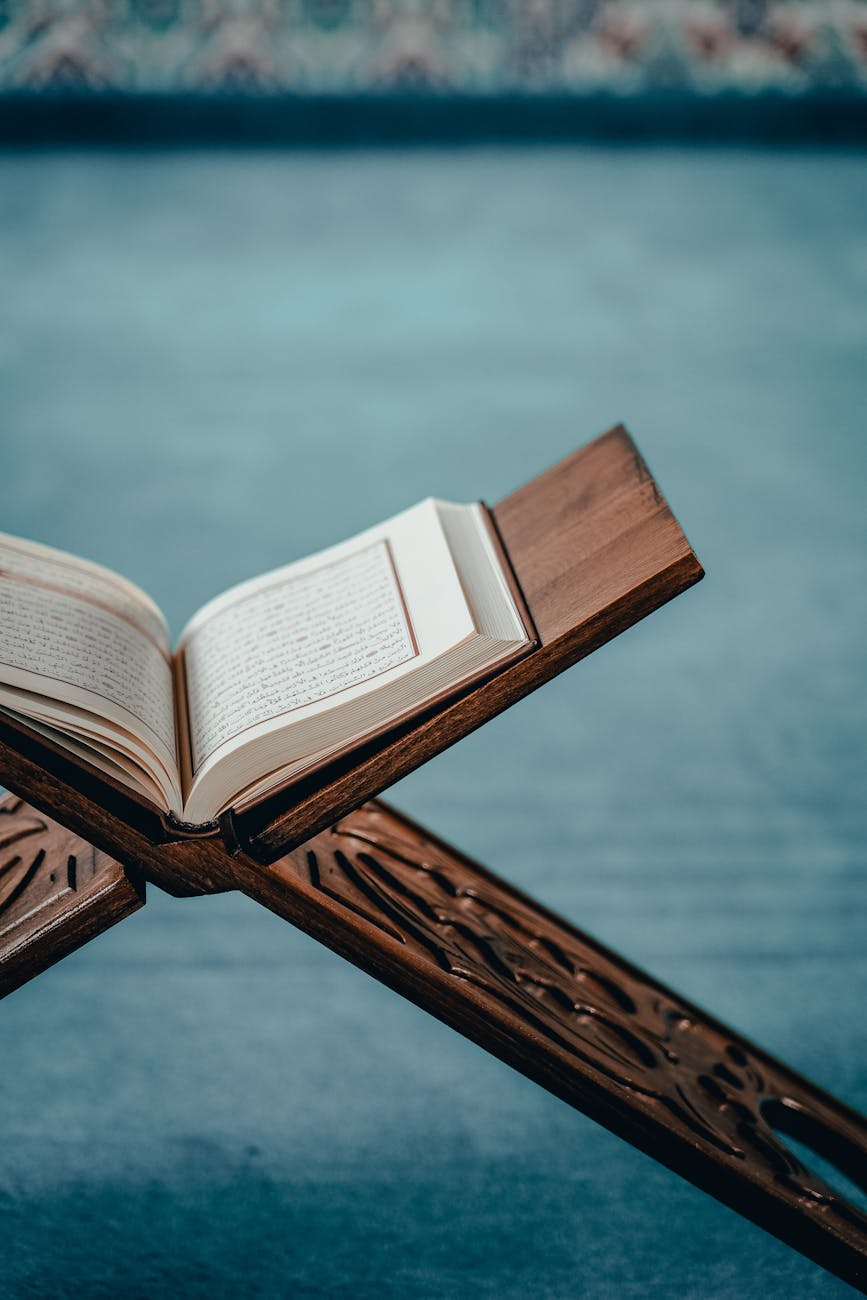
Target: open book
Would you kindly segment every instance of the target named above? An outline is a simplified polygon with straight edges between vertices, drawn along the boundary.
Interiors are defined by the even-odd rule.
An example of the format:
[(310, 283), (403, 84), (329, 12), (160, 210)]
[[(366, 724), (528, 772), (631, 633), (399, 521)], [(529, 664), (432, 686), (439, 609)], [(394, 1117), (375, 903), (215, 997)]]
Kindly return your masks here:
[(43, 545), (0, 534), (0, 708), (187, 825), (207, 824), (228, 808), (245, 806), (465, 687), (529, 650), (533, 640), (484, 507), (454, 505), (430, 499), (335, 547), (237, 586), (203, 606), (190, 620), (173, 652), (165, 619), (148, 595), (112, 571)]

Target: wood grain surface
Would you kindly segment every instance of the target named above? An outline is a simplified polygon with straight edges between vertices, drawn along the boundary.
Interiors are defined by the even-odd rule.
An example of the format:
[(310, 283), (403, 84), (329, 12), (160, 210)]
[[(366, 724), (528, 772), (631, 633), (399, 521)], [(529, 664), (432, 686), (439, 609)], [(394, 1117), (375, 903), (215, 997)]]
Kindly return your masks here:
[(491, 512), (539, 637), (539, 648), (451, 703), (341, 760), (332, 773), (318, 773), (309, 783), (296, 785), (289, 803), (284, 790), (233, 818), (236, 841), (258, 860), (270, 861), (418, 767), (699, 580), (704, 572), (627, 430), (620, 425), (585, 446), (498, 503)]

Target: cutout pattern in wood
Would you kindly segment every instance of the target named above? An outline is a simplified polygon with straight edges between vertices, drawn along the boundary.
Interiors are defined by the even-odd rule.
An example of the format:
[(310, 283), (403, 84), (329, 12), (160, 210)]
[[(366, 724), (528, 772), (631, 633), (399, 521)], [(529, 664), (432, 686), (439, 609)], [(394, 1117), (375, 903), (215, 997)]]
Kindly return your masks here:
[[(80, 873), (79, 857), (86, 857), (85, 869), (91, 876), (96, 870), (96, 851), (79, 840), (69, 846), (76, 850), (69, 853), (64, 861), (58, 843), (58, 828), (19, 800), (13, 798), (0, 805), (0, 939), (4, 938), (15, 928), (69, 891), (75, 891)], [(50, 847), (50, 858), (45, 850)]]
[(131, 879), (114, 860), (12, 796), (0, 800), (0, 995), (10, 991), (142, 904), (144, 887)]
[(867, 1188), (867, 1122), (622, 959), (381, 804), (369, 803), (271, 868), (292, 871), (310, 887), (374, 928), (387, 945), (398, 945), (406, 963), (428, 968), (429, 994), (411, 991), (387, 973), (381, 977), (544, 1085), (853, 1282), (864, 1281), (867, 1262), (867, 1215), (805, 1166), (776, 1134), (785, 1131), (831, 1159), (846, 1175)]

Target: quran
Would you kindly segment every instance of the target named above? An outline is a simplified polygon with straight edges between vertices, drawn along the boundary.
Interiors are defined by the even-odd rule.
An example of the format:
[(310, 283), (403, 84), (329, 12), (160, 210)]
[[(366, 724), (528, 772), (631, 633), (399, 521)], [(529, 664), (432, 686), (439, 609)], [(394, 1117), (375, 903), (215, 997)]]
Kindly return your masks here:
[(241, 808), (318, 768), (527, 653), (535, 639), (485, 507), (427, 500), (347, 541), (239, 585), (210, 601), (192, 616), (173, 650), (165, 618), (148, 595), (111, 570), (40, 544), (0, 534), (0, 710), (162, 810), (179, 824), (201, 827), (230, 807)]

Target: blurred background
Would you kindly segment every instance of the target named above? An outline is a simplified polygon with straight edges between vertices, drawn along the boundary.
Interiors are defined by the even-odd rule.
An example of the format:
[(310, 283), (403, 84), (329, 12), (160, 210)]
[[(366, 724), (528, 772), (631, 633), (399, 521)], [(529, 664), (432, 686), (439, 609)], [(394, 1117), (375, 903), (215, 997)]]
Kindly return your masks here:
[[(867, 395), (867, 4), (704, 0), (434, 0), (236, 0), (4, 0), (0, 15), (0, 528), (98, 559), (146, 587), (178, 630), (198, 605), (230, 584), (344, 538), (427, 495), (492, 502), (619, 419), (629, 426), (707, 570), (705, 582), (403, 782), (389, 799), (860, 1109), (867, 1109), (867, 913), (864, 851)], [(245, 899), (233, 895), (176, 902), (151, 888), (149, 906), (3, 1003), (0, 1294), (11, 1296), (835, 1297), (847, 1288)]]

